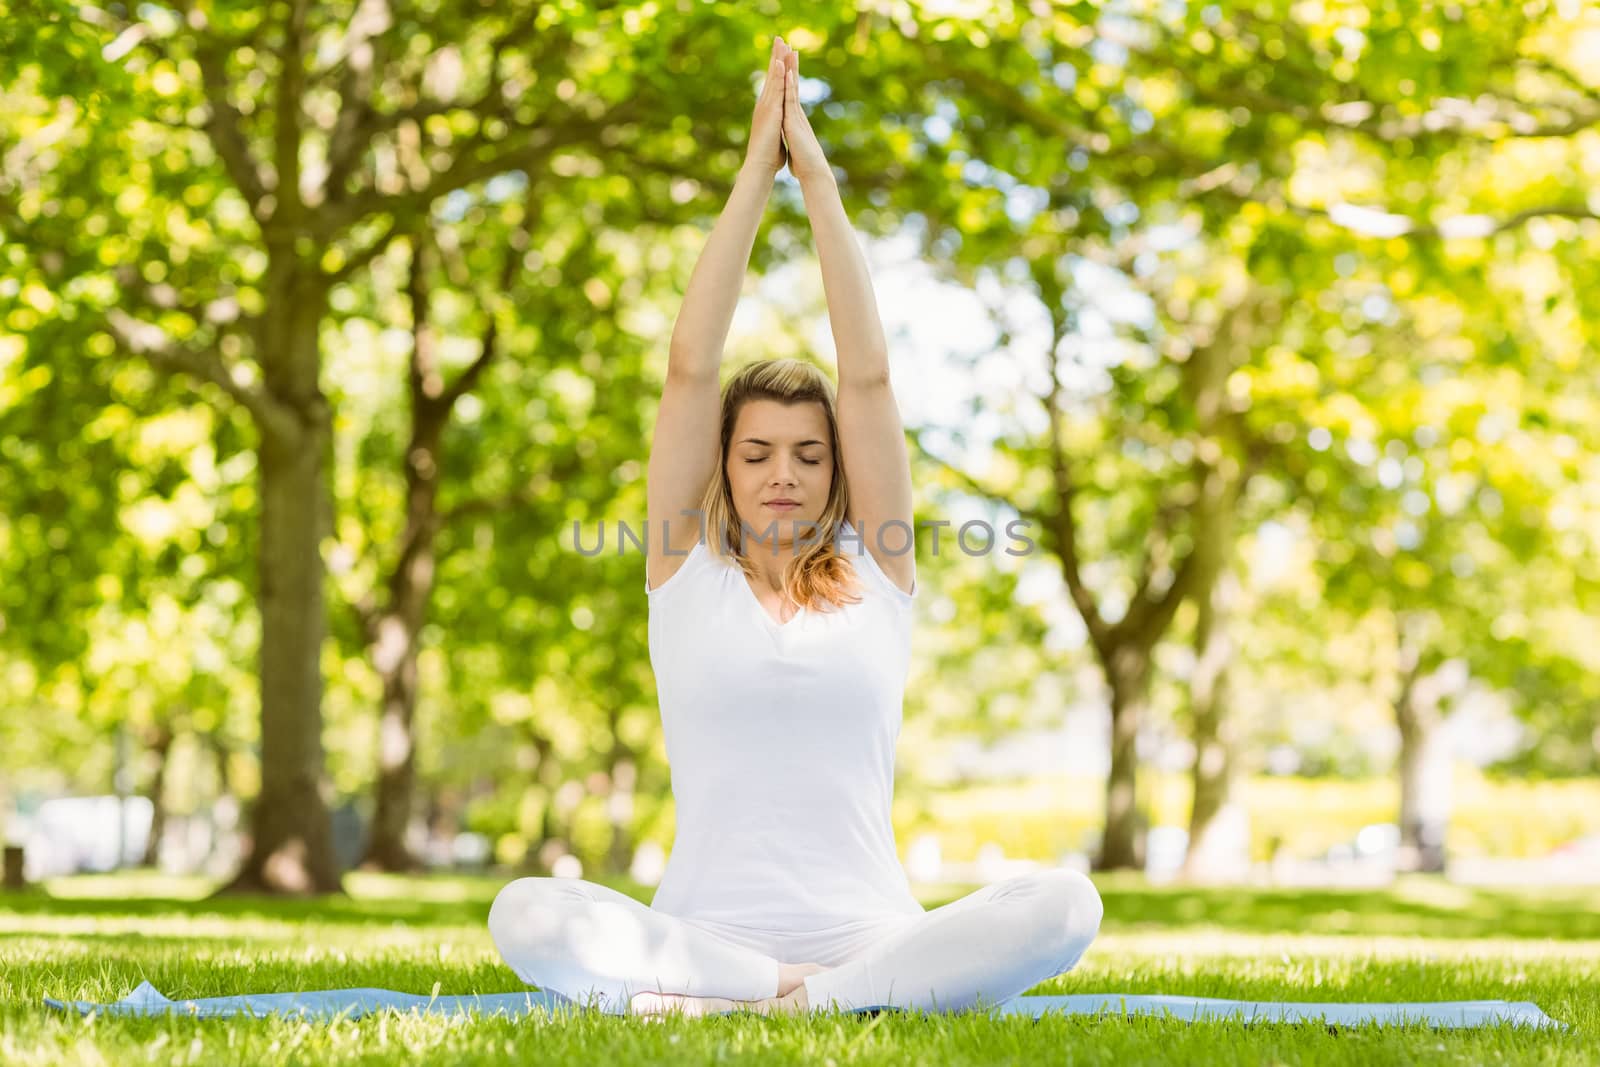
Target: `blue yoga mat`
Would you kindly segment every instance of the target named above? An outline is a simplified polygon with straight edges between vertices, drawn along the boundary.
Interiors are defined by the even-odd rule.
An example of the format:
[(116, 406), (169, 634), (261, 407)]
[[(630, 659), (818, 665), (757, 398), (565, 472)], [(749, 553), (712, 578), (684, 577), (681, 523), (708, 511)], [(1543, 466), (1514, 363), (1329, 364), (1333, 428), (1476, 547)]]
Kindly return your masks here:
[[(1169, 1016), (1183, 1020), (1236, 1019), (1245, 1022), (1321, 1022), (1334, 1025), (1427, 1023), (1441, 1028), (1467, 1028), (1505, 1023), (1538, 1028), (1568, 1028), (1547, 1016), (1534, 1003), (1497, 1000), (1402, 1003), (1298, 1003), (1155, 995), (1080, 994), (1015, 997), (987, 1010), (997, 1015), (1041, 1016), (1047, 1013)], [(525, 1016), (539, 1009), (554, 1013), (577, 1008), (576, 1003), (552, 991), (482, 995), (426, 996), (373, 988), (257, 994), (173, 1001), (144, 981), (130, 995), (112, 1004), (44, 999), (51, 1008), (85, 1014), (148, 1015), (175, 1013), (193, 1017), (262, 1016), (276, 1014), (303, 1019), (357, 1018), (387, 1009), (450, 1016), (467, 1014)], [(851, 1014), (903, 1010), (893, 1006), (855, 1008)]]

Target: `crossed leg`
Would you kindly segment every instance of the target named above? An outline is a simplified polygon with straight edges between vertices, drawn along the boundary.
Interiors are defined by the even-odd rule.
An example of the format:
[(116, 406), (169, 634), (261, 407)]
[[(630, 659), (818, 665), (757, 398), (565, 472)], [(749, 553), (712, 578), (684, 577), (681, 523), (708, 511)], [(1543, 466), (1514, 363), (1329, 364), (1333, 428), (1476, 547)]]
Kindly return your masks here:
[(488, 923), (494, 944), (513, 971), (525, 981), (610, 1014), (630, 1014), (634, 996), (647, 992), (671, 999), (640, 998), (640, 1007), (658, 1003), (705, 1011), (728, 1010), (690, 1002), (715, 997), (737, 1002), (778, 1001), (783, 964), (767, 955), (720, 939), (681, 918), (655, 911), (630, 896), (584, 879), (527, 877), (514, 880), (501, 889), (491, 907)]
[(1068, 869), (1048, 869), (1000, 881), (907, 921), (845, 963), (804, 979), (811, 1011), (894, 1006), (950, 1011), (997, 1004), (1075, 966), (1098, 932), (1104, 905), (1088, 877)]
[(488, 918), (491, 935), (502, 956), (522, 980), (613, 1014), (632, 1014), (636, 1005), (642, 1013), (663, 1010), (702, 1015), (747, 1006), (761, 1012), (842, 1010), (890, 1006), (952, 1011), (1004, 1001), (1075, 965), (1097, 934), (1104, 908), (1091, 881), (1077, 872), (1055, 868), (1003, 880), (905, 922), (840, 965), (808, 975), (792, 993), (780, 995), (784, 965), (766, 954), (724, 940), (680, 918), (655, 911), (627, 895), (586, 880), (530, 877), (513, 880), (498, 893)]

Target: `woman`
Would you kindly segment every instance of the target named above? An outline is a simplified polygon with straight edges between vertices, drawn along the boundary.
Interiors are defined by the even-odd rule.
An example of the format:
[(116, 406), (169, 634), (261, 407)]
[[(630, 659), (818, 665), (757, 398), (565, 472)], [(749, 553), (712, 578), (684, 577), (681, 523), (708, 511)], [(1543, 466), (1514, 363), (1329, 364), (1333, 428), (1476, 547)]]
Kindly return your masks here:
[[(889, 1006), (950, 1010), (1000, 1002), (1074, 966), (1097, 932), (1103, 908), (1092, 882), (1074, 871), (1048, 870), (1005, 880), (929, 912), (917, 904), (897, 857), (890, 817), (894, 764), (916, 596), (909, 466), (870, 281), (826, 161), (797, 98), (797, 55), (778, 39), (755, 112), (746, 163), (689, 284), (677, 322), (649, 465), (646, 579), (650, 646), (678, 815), (671, 859), (651, 906), (583, 879), (520, 878), (498, 893), (488, 921), (496, 946), (523, 980), (617, 1014), (704, 1013), (747, 1008), (765, 1013)], [(720, 356), (766, 196), (785, 162), (800, 183), (817, 242), (839, 365), (837, 395), (820, 371), (796, 360), (767, 360), (742, 368), (718, 394)]]

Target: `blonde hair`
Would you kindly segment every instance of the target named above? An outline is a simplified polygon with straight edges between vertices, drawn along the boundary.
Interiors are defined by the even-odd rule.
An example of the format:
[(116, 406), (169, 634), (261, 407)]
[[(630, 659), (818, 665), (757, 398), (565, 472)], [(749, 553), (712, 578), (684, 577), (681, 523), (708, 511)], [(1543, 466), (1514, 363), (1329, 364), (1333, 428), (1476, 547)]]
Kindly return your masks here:
[(803, 360), (786, 358), (757, 361), (739, 368), (725, 384), (721, 393), (720, 453), (717, 477), (710, 479), (702, 505), (706, 546), (712, 556), (737, 564), (749, 579), (759, 575), (744, 548), (740, 518), (734, 506), (726, 469), (731, 440), (740, 409), (752, 400), (770, 400), (785, 404), (820, 403), (827, 419), (833, 468), (829, 496), (813, 535), (797, 536), (794, 555), (784, 565), (782, 587), (787, 598), (801, 607), (815, 610), (861, 602), (859, 580), (853, 568), (836, 550), (835, 539), (849, 511), (849, 489), (839, 457), (835, 388), (821, 369)]

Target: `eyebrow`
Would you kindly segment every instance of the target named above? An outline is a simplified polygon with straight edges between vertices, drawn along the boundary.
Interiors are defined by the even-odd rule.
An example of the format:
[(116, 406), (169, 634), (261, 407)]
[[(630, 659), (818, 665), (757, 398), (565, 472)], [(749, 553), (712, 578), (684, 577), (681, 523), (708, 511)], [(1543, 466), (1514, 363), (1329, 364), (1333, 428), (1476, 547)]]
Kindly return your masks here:
[[(750, 443), (770, 447), (772, 442), (752, 437), (743, 439), (737, 443)], [(826, 443), (819, 440), (812, 439), (798, 442), (796, 447), (802, 447), (812, 445), (825, 445)]]

